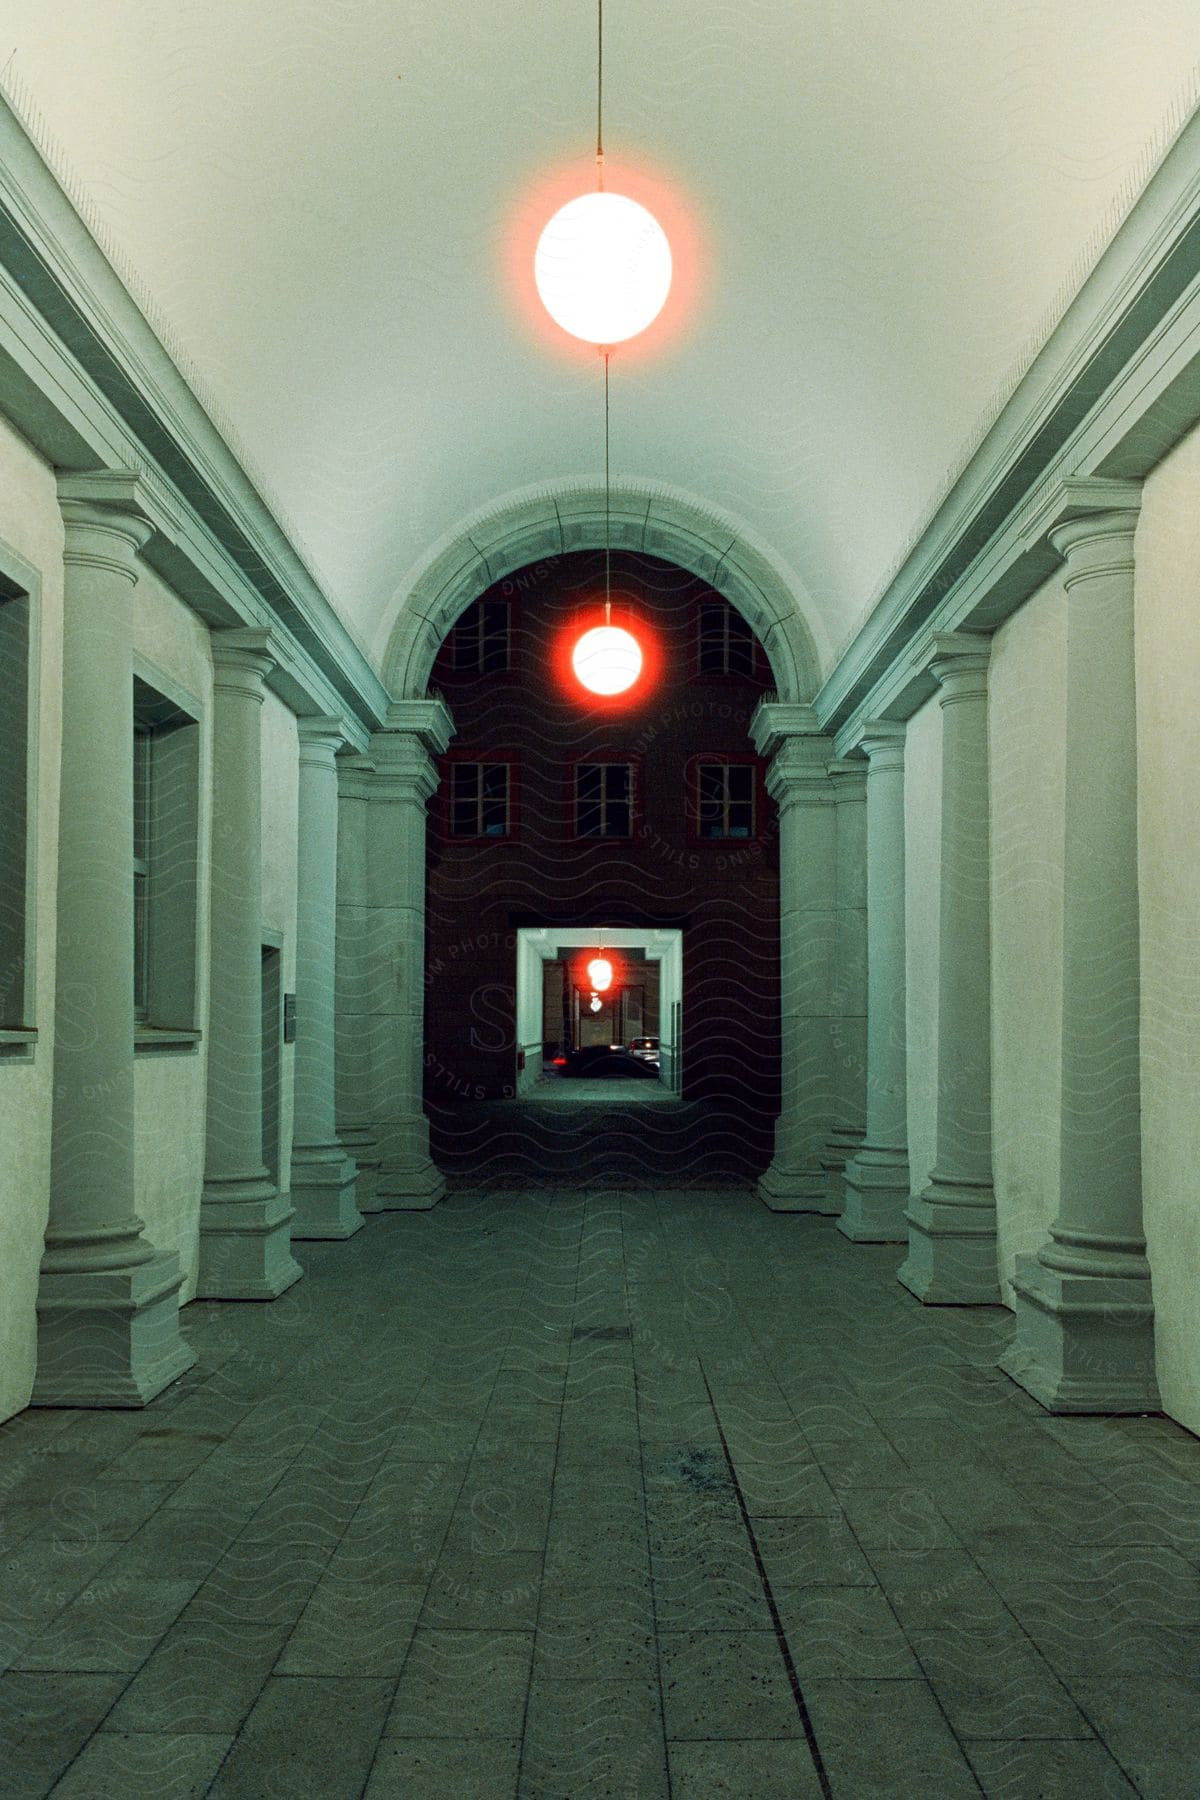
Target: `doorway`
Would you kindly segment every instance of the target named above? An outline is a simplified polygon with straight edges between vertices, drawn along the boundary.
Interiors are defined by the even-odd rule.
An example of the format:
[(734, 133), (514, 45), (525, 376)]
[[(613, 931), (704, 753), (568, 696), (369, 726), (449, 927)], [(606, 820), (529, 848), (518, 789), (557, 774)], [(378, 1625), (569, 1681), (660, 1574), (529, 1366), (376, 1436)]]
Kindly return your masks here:
[[(682, 1083), (680, 1040), (682, 1024), (682, 931), (674, 929), (594, 927), (520, 928), (517, 933), (516, 1013), (518, 1058), (515, 1087), (518, 1096), (549, 1095), (555, 1057), (607, 1046), (648, 1050), (651, 1040), (658, 1056), (658, 1083), (644, 1082), (644, 1099), (680, 1095)], [(595, 992), (584, 979), (588, 952), (609, 951), (616, 975), (612, 994)], [(604, 1084), (575, 1081), (563, 1084), (564, 1095), (584, 1099)]]

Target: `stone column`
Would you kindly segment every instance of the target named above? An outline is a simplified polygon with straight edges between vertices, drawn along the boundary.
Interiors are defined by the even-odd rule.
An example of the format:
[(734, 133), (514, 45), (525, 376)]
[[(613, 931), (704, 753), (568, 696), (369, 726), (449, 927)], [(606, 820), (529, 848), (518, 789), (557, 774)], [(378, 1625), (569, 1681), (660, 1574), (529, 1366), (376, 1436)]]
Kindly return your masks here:
[(376, 766), (370, 758), (344, 752), (335, 759), (339, 786), (335, 1011), (335, 1088), (337, 1137), (357, 1166), (356, 1202), (361, 1213), (374, 1211), (379, 1152), (369, 1112), (369, 986), (366, 968), (368, 885), (367, 862), (367, 805), (370, 782)]
[(269, 1178), (263, 1153), (261, 842), (261, 720), (266, 678), (275, 661), (270, 634), (264, 630), (236, 628), (212, 634), (214, 671), (210, 957), (210, 998), (205, 1176), (200, 1216), (199, 1298), (273, 1299), (302, 1274), (290, 1251), (291, 1203)]
[(845, 1206), (837, 1228), (856, 1242), (904, 1242), (907, 1234), (904, 1213), (909, 1196), (906, 1076), (906, 961), (904, 815), (904, 724), (875, 720), (864, 726), (860, 746), (867, 758), (867, 943), (868, 947), (867, 1112), (864, 1142), (845, 1168)]
[(436, 787), (437, 772), (431, 756), (444, 750), (454, 729), (448, 710), (440, 699), (398, 702), (389, 709), (388, 728), (372, 737), (372, 755), (376, 763), (368, 804), (368, 872), (367, 961), (370, 1013), (369, 1047), (371, 1107), (381, 1158), (375, 1198), (377, 1210), (422, 1209), (435, 1205), (446, 1189), (443, 1177), (430, 1160), (428, 1122), (423, 1106), (426, 804)]
[(838, 759), (829, 765), (835, 800), (836, 864), (832, 1009), (832, 1063), (834, 1075), (834, 1119), (823, 1157), (829, 1214), (840, 1215), (845, 1205), (845, 1167), (861, 1146), (865, 1137), (867, 1048), (866, 1041), (867, 989), (866, 910), (866, 763)]
[(37, 1368), (31, 1404), (67, 1406), (141, 1406), (195, 1361), (179, 1330), (180, 1267), (177, 1254), (155, 1250), (134, 1210), (134, 1002), (132, 616), (138, 552), (152, 528), (138, 512), (64, 497), (63, 712), (57, 906), (55, 1033), (49, 1213), (37, 1306)]
[(779, 808), (781, 1100), (772, 1161), (758, 1183), (758, 1196), (774, 1211), (826, 1213), (829, 1204), (823, 1159), (833, 1113), (831, 1017), (834, 940), (835, 852), (834, 792), (828, 774), (830, 740), (816, 732), (810, 707), (776, 702), (758, 706), (751, 728), (756, 750), (772, 757), (766, 785)]
[(908, 1205), (909, 1253), (899, 1272), (899, 1280), (925, 1303), (994, 1303), (999, 1301), (991, 1139), (990, 893), (987, 680), (990, 640), (970, 633), (936, 636), (930, 669), (940, 688), (942, 739), (935, 1160), (928, 1186)]
[(337, 751), (347, 741), (340, 719), (320, 716), (298, 719), (299, 757), (296, 951), (296, 1021), (293, 1140), (291, 1165), (292, 1239), (342, 1239), (356, 1232), (365, 1222), (356, 1204), (356, 1168), (338, 1137), (335, 1119), (335, 986), (337, 899), (338, 798)]
[(1017, 1259), (1015, 1337), (1000, 1366), (1045, 1406), (1055, 1412), (1140, 1412), (1157, 1410), (1151, 1283), (1142, 1225), (1141, 1183), (1136, 721), (1134, 663), (1134, 506), (1067, 519), (1049, 532), (1049, 541), (1065, 562), (1067, 632), (1060, 1205), (1047, 1243), (1036, 1256)]

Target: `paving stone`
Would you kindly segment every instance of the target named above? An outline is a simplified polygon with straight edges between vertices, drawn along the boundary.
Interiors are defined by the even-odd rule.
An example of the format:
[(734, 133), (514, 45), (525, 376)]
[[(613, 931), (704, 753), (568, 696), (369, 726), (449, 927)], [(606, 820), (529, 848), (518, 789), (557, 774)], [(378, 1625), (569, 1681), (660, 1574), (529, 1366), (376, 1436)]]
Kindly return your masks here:
[(536, 1674), (531, 1686), (523, 1747), (520, 1792), (531, 1800), (551, 1800), (551, 1796), (607, 1794), (667, 1795), (666, 1761), (657, 1681), (554, 1681)]
[(772, 1592), (801, 1686), (814, 1677), (851, 1677), (886, 1680), (919, 1676), (919, 1666), (882, 1590), (858, 1586), (839, 1587), (779, 1588)]
[(1194, 1664), (1173, 1674), (1127, 1675), (1106, 1679), (1087, 1679), (1071, 1682), (1072, 1693), (1099, 1736), (1139, 1792), (1151, 1800), (1194, 1800), (1200, 1763), (1200, 1668)]
[(962, 1746), (988, 1800), (1082, 1800), (1131, 1800), (1137, 1792), (1104, 1746), (1096, 1741), (1004, 1741), (970, 1740)]
[(535, 1553), (513, 1552), (490, 1556), (442, 1555), (429, 1585), (420, 1622), (428, 1627), (446, 1629), (532, 1630), (536, 1622), (542, 1573), (542, 1558)]
[(344, 1676), (399, 1676), (425, 1599), (425, 1585), (402, 1585), (372, 1581), (345, 1581), (328, 1576), (317, 1585), (284, 1648), (277, 1666), (278, 1674)]
[(263, 1800), (263, 1795), (358, 1794), (366, 1783), (395, 1684), (391, 1679), (272, 1677), (267, 1681), (210, 1790), (215, 1800)]
[(17, 1666), (28, 1670), (97, 1671), (136, 1670), (190, 1600), (197, 1583), (188, 1579), (106, 1579), (102, 1571), (32, 1640), (17, 1659)]
[(520, 1740), (489, 1737), (461, 1738), (384, 1738), (377, 1752), (363, 1800), (451, 1800), (513, 1800), (518, 1791)]
[(178, 1735), (132, 1734), (104, 1731), (95, 1734), (53, 1790), (54, 1800), (96, 1800), (97, 1796), (121, 1795), (121, 1800), (185, 1800), (205, 1795), (229, 1747), (229, 1737), (197, 1734)]
[(533, 1637), (531, 1633), (433, 1630), (421, 1628), (412, 1642), (385, 1729), (385, 1736), (459, 1739), (465, 1736), (519, 1737), (522, 1731), (533, 1657)]
[(289, 1634), (287, 1628), (248, 1620), (220, 1624), (187, 1609), (158, 1645), (123, 1692), (106, 1724), (111, 1729), (130, 1732), (191, 1733), (234, 1733), (240, 1728), (278, 1659)]
[(667, 1735), (671, 1740), (706, 1738), (737, 1739), (791, 1737), (802, 1731), (789, 1678), (774, 1631), (765, 1630), (754, 1632), (719, 1632), (659, 1633), (663, 1704)]
[(804, 1685), (804, 1697), (836, 1800), (894, 1800), (917, 1796), (949, 1800), (978, 1800), (979, 1786), (927, 1683), (919, 1680), (880, 1681), (817, 1679)]
[(769, 1582), (775, 1587), (874, 1585), (876, 1577), (841, 1512), (811, 1518), (753, 1518), (751, 1524)]
[(949, 1637), (945, 1632), (913, 1632), (910, 1639), (925, 1673), (956, 1732), (963, 1738), (1066, 1738), (1091, 1736), (1087, 1722), (1036, 1648), (1014, 1625), (1009, 1630), (995, 1629), (984, 1635)]
[(668, 1745), (672, 1800), (714, 1800), (721, 1796), (742, 1800), (753, 1794), (755, 1800), (820, 1800), (823, 1791), (806, 1742), (802, 1740), (710, 1741), (672, 1741)]
[(935, 1497), (927, 1488), (909, 1486), (890, 1489), (849, 1488), (840, 1492), (838, 1499), (853, 1534), (864, 1549), (921, 1550), (956, 1547), (960, 1542), (959, 1534), (944, 1516)]
[(125, 1676), (103, 1674), (9, 1673), (0, 1678), (0, 1790), (11, 1800), (35, 1800), (46, 1794), (109, 1711), (124, 1685)]

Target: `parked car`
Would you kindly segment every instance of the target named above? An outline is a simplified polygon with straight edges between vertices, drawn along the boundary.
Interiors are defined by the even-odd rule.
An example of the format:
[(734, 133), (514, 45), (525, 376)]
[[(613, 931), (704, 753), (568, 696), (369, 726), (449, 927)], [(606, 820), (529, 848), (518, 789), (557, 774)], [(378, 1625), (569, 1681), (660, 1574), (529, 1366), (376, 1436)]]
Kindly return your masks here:
[(630, 1051), (620, 1046), (596, 1045), (572, 1052), (567, 1057), (565, 1067), (560, 1068), (559, 1075), (568, 1078), (631, 1079), (657, 1079), (658, 1067), (638, 1058)]
[(658, 1037), (640, 1037), (631, 1040), (628, 1047), (630, 1054), (639, 1060), (652, 1066), (657, 1070), (660, 1065), (660, 1046)]

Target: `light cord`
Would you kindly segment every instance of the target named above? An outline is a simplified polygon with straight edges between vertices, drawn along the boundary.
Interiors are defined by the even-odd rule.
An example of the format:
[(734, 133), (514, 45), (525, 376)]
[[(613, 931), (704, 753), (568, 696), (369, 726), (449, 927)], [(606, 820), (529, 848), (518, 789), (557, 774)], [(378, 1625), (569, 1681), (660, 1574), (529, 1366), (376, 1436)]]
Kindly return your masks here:
[(611, 544), (610, 521), (610, 424), (609, 377), (610, 349), (604, 348), (604, 468), (605, 490), (605, 616), (606, 624), (611, 624)]
[(596, 153), (598, 189), (603, 192), (604, 184), (603, 111), (603, 0), (598, 0), (597, 63), (597, 138)]

